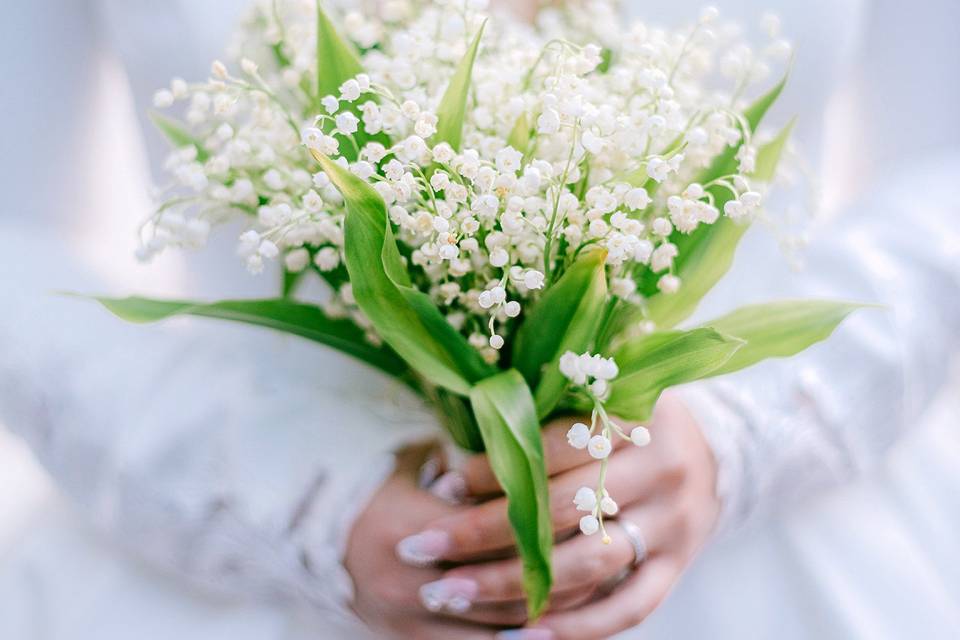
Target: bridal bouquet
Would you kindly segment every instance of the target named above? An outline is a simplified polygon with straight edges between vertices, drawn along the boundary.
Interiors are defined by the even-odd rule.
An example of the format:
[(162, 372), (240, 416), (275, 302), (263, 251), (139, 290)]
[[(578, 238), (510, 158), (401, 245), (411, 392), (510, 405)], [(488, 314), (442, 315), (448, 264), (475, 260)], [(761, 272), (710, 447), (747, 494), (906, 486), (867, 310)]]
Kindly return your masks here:
[[(604, 487), (605, 464), (615, 437), (643, 446), (652, 436), (643, 425), (664, 388), (741, 369), (770, 357), (789, 356), (827, 337), (855, 305), (822, 301), (777, 302), (742, 309), (700, 326), (676, 329), (728, 269), (741, 236), (759, 214), (762, 197), (790, 135), (790, 124), (761, 145), (757, 127), (784, 87), (784, 79), (762, 93), (753, 89), (788, 48), (774, 37), (761, 54), (751, 49), (709, 9), (686, 31), (670, 31), (621, 20), (613, 3), (595, 0), (543, 10), (535, 27), (485, 12), (484, 0), (385, 0), (375, 15), (337, 11), (310, 0), (276, 0), (255, 5), (232, 48), (230, 65), (215, 61), (210, 79), (195, 84), (176, 79), (154, 97), (158, 109), (182, 106), (183, 120), (153, 115), (175, 148), (166, 163), (173, 180), (163, 203), (141, 229), (142, 258), (170, 248), (200, 248), (216, 227), (237, 234), (238, 263), (256, 275), (275, 262), (283, 268), (282, 292), (275, 299), (201, 302), (99, 298), (117, 316), (143, 323), (185, 313), (251, 323), (298, 335), (343, 351), (400, 380), (436, 405), (454, 442), (468, 451), (485, 451), (507, 497), (532, 618), (544, 610), (551, 583), (551, 528), (540, 425), (555, 414), (577, 412), (591, 417), (569, 430), (569, 443), (599, 460), (598, 483), (576, 493), (582, 532), (608, 541), (603, 520), (617, 514), (617, 503)], [(323, 279), (331, 294), (322, 306), (296, 300), (296, 287), (307, 276)]]

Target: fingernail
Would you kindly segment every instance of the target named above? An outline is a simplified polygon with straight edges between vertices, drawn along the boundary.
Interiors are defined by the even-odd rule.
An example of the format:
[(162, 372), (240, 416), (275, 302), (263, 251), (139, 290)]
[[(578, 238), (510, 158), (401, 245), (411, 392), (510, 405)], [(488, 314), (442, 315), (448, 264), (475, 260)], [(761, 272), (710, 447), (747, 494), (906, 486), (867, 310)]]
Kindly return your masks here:
[(440, 458), (435, 454), (431, 454), (421, 467), (418, 476), (418, 486), (422, 489), (427, 489), (438, 479), (442, 467)]
[(445, 609), (453, 613), (461, 614), (469, 610), (473, 600), (477, 594), (477, 583), (473, 580), (461, 578), (446, 578), (425, 584), (419, 589), (419, 595), (422, 603), (429, 611), (436, 612)]
[(430, 565), (441, 559), (451, 546), (449, 534), (443, 531), (435, 530), (427, 530), (403, 539), (396, 544), (396, 553), (400, 560), (407, 564), (421, 567)]
[(461, 504), (466, 496), (467, 492), (467, 487), (465, 477), (458, 471), (448, 471), (439, 477), (429, 488), (430, 493), (448, 503), (455, 505)]
[(500, 632), (495, 635), (495, 640), (554, 640), (555, 636), (553, 632), (547, 629), (515, 629)]

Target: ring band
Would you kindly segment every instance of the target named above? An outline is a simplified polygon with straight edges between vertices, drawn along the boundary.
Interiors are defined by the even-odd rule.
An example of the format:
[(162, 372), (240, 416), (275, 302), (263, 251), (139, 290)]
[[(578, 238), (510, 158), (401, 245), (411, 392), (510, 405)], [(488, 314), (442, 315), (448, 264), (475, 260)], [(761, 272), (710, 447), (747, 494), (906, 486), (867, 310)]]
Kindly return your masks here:
[(647, 556), (648, 550), (640, 528), (632, 522), (619, 517), (618, 522), (623, 530), (634, 551), (634, 558), (632, 568), (636, 569), (643, 563)]

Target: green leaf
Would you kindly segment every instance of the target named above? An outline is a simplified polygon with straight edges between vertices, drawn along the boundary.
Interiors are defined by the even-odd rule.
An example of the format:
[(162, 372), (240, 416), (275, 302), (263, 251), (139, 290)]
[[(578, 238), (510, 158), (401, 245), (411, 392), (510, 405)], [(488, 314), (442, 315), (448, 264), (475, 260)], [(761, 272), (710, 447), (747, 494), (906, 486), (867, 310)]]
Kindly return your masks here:
[(508, 137), (507, 142), (508, 146), (512, 147), (516, 150), (525, 153), (529, 145), (531, 134), (530, 126), (526, 112), (522, 112), (518, 118)]
[[(329, 17), (323, 10), (320, 0), (316, 0), (317, 30), (316, 47), (317, 69), (316, 92), (314, 99), (314, 110), (321, 111), (321, 99), (328, 95), (339, 96), (341, 84), (364, 72), (361, 62), (353, 45), (341, 37)], [(372, 140), (390, 147), (389, 137), (381, 133), (373, 135), (366, 133), (362, 125), (354, 136), (359, 149)], [(356, 160), (357, 153), (348, 136), (336, 134), (340, 147), (340, 153), (350, 161)], [(350, 111), (362, 119), (360, 105), (368, 98), (377, 99), (370, 94), (365, 94), (351, 104), (343, 106), (342, 110)], [(320, 126), (328, 134), (334, 129), (334, 125), (329, 119), (325, 119)]]
[(724, 335), (711, 328), (701, 328), (688, 331), (674, 331), (662, 332), (629, 340), (615, 352), (614, 357), (621, 371), (611, 384), (610, 396), (605, 403), (607, 411), (628, 420), (645, 421), (649, 419), (657, 399), (666, 388), (706, 377), (726, 363), (744, 343), (737, 338)]
[(283, 41), (272, 44), (270, 48), (273, 54), (276, 65), (283, 69), (288, 67), (292, 64), (283, 51)]
[(679, 291), (673, 294), (656, 293), (648, 299), (647, 315), (660, 328), (672, 328), (692, 314), (701, 300), (731, 268), (740, 239), (749, 227), (744, 224), (738, 224), (725, 217), (721, 217), (712, 225), (703, 226), (693, 234), (680, 236), (672, 239), (678, 247), (678, 256), (675, 262), (675, 274), (681, 278), (682, 284)]
[(753, 365), (765, 359), (792, 356), (829, 337), (841, 322), (854, 311), (870, 305), (824, 300), (799, 300), (795, 301), (782, 301), (746, 306), (718, 319), (705, 323), (707, 327), (742, 340), (746, 343), (723, 365), (710, 374), (714, 376), (733, 372)]
[(316, 1), (317, 14), (317, 33), (316, 48), (317, 76), (316, 85), (317, 89), (316, 103), (326, 95), (339, 95), (339, 87), (345, 82), (363, 72), (361, 63), (353, 46), (341, 38), (333, 24), (322, 8), (320, 0)]
[(484, 445), (475, 416), (469, 404), (469, 398), (455, 394), (433, 385), (421, 384), (420, 387), (432, 407), (438, 411), (440, 422), (447, 431), (456, 445), (465, 450), (477, 453), (484, 452)]
[(138, 297), (119, 298), (95, 297), (97, 301), (120, 318), (135, 323), (149, 323), (180, 315), (189, 315), (223, 319), (266, 327), (321, 343), (353, 356), (394, 376), (402, 376), (407, 370), (406, 364), (389, 349), (372, 346), (366, 339), (363, 331), (350, 320), (329, 318), (316, 306), (284, 299), (230, 300), (209, 303), (169, 300), (161, 300)]
[(484, 21), (452, 77), (437, 109), (438, 124), (435, 136), (436, 142), (447, 142), (456, 151), (460, 150), (462, 139), (462, 130), (465, 117), (467, 99), (470, 87), (473, 67), (486, 22)]
[(779, 82), (766, 93), (760, 97), (744, 110), (744, 116), (750, 128), (750, 132), (755, 132), (763, 118), (781, 94), (789, 78), (789, 68)]
[(771, 182), (775, 176), (779, 162), (796, 122), (796, 118), (792, 118), (773, 139), (758, 149), (755, 169), (752, 175), (754, 179), (764, 182)]
[(523, 580), (530, 620), (535, 620), (545, 608), (552, 583), (550, 560), (553, 540), (547, 477), (539, 423), (529, 388), (521, 375), (512, 369), (480, 381), (470, 392), (471, 403), (479, 425), (491, 467), (508, 500), (508, 513), (523, 566)]
[(345, 241), (345, 261), (355, 299), (378, 333), (411, 367), (432, 382), (453, 392), (466, 395), (473, 383), (489, 375), (493, 370), (459, 332), (450, 325), (428, 295), (412, 287), (406, 266), (398, 250), (383, 199), (370, 185), (322, 154), (311, 151), (344, 198), (348, 212), (344, 223)]
[[(764, 116), (780, 95), (789, 77), (789, 71), (778, 83), (744, 110), (744, 117), (751, 133), (755, 133)], [(741, 143), (727, 148), (715, 157), (710, 166), (702, 172), (697, 181), (703, 185), (721, 176), (728, 175), (736, 172), (738, 165), (736, 155), (742, 144), (742, 140)]]
[(209, 154), (200, 141), (190, 134), (182, 124), (155, 111), (149, 111), (149, 117), (157, 128), (168, 140), (174, 147), (179, 148), (191, 146), (195, 147), (197, 151), (197, 161), (204, 162), (209, 158)]
[(546, 417), (559, 401), (567, 385), (567, 380), (559, 371), (558, 360), (566, 351), (583, 352), (590, 347), (602, 320), (607, 296), (605, 265), (606, 251), (596, 250), (583, 253), (555, 284), (548, 289), (526, 317), (518, 332), (513, 351), (513, 366), (519, 370), (535, 392), (537, 412), (540, 417)]
[(292, 272), (284, 268), (282, 276), (282, 297), (287, 298), (293, 297), (297, 289), (303, 278), (308, 271), (304, 270), (299, 272)]
[[(653, 198), (660, 187), (660, 183), (648, 176), (646, 166), (641, 166), (623, 173), (616, 177), (616, 181), (622, 181), (634, 187), (640, 187), (645, 189), (650, 197)], [(663, 159), (668, 159), (683, 150), (684, 137), (681, 135), (673, 139), (659, 154)]]
[(622, 181), (634, 187), (641, 187), (646, 188), (649, 186), (656, 185), (656, 182), (648, 177), (645, 167), (640, 167), (621, 175), (618, 179), (618, 181)]
[(613, 52), (611, 49), (604, 47), (601, 52), (601, 62), (597, 68), (597, 72), (601, 74), (606, 74), (609, 70), (613, 61)]
[[(737, 247), (748, 226), (735, 223), (722, 214), (714, 224), (701, 226), (690, 234), (673, 233), (670, 240), (678, 247), (678, 256), (674, 264), (674, 274), (681, 278), (682, 286), (676, 294), (662, 294), (655, 287), (660, 275), (647, 271), (640, 285), (640, 292), (648, 298), (648, 316), (661, 328), (673, 327), (693, 313), (701, 300), (727, 272), (732, 264)], [(744, 115), (752, 132), (756, 130), (763, 117), (781, 93), (789, 76), (785, 75), (781, 81), (746, 109)], [(719, 177), (736, 172), (737, 166), (736, 154), (740, 145), (735, 145), (720, 153), (696, 181), (705, 184)], [(731, 196), (728, 190), (716, 186), (709, 189), (720, 212)], [(773, 150), (764, 152), (767, 157), (773, 154)]]

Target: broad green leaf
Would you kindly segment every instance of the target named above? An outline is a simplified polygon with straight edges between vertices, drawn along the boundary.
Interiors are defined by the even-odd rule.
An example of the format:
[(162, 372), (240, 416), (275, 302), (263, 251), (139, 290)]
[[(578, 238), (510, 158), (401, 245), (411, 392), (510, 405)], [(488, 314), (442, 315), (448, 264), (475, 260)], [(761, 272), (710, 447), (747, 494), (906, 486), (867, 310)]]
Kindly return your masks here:
[(323, 154), (311, 151), (344, 198), (348, 211), (345, 221), (345, 261), (355, 299), (378, 333), (411, 367), (433, 383), (465, 396), (473, 383), (494, 371), (448, 322), (427, 294), (412, 287), (408, 272), (396, 244), (383, 199), (371, 186)]
[(209, 154), (201, 142), (191, 135), (182, 124), (155, 111), (150, 111), (149, 116), (153, 123), (175, 148), (181, 148), (191, 146), (195, 147), (197, 151), (197, 161), (204, 162), (209, 158)]
[[(316, 93), (314, 97), (314, 109), (321, 111), (320, 100), (327, 95), (339, 96), (339, 86), (363, 72), (363, 68), (353, 45), (341, 38), (329, 17), (323, 10), (320, 0), (316, 1), (317, 16), (316, 52), (317, 68)], [(376, 141), (389, 147), (389, 138), (381, 133), (373, 135), (367, 134), (362, 125), (353, 136), (361, 150), (367, 142)], [(340, 144), (340, 153), (350, 161), (356, 160), (357, 154), (353, 145), (344, 135), (336, 134)], [(367, 98), (362, 96), (350, 104), (341, 107), (361, 117), (360, 106)], [(329, 134), (335, 128), (331, 120), (324, 120), (321, 128)], [(367, 93), (367, 97), (375, 100), (374, 96)]]
[(796, 122), (796, 118), (792, 118), (773, 139), (758, 149), (755, 169), (752, 175), (753, 178), (762, 182), (771, 182), (775, 176), (779, 162)]
[(749, 225), (735, 223), (723, 215), (714, 224), (702, 227), (693, 234), (679, 236), (673, 239), (678, 248), (679, 254), (675, 262), (675, 273), (681, 278), (682, 284), (679, 291), (673, 294), (655, 294), (648, 299), (647, 315), (660, 328), (674, 327), (694, 312), (700, 301), (728, 271), (732, 264), (739, 242)]
[(614, 358), (621, 370), (612, 383), (610, 395), (605, 404), (607, 411), (628, 420), (644, 421), (649, 419), (656, 401), (666, 388), (706, 377), (726, 363), (744, 343), (739, 339), (724, 335), (711, 328), (701, 328), (688, 331), (674, 331), (662, 332), (629, 340), (614, 353)]
[(447, 431), (456, 445), (465, 450), (479, 453), (484, 451), (484, 445), (474, 413), (470, 406), (468, 398), (429, 384), (421, 384), (420, 388), (431, 404), (439, 413), (440, 422)]
[(481, 26), (451, 79), (437, 109), (438, 122), (435, 137), (435, 142), (447, 142), (455, 150), (459, 152), (462, 140), (462, 132), (466, 109), (466, 105), (471, 82), (472, 71), (486, 23), (485, 21)]
[(582, 254), (555, 284), (548, 289), (526, 317), (518, 332), (513, 351), (513, 366), (520, 371), (535, 392), (537, 412), (540, 417), (545, 417), (553, 410), (567, 386), (567, 381), (559, 371), (558, 360), (567, 351), (584, 352), (591, 346), (603, 317), (607, 293), (605, 266), (606, 250), (596, 250)]
[(744, 110), (744, 116), (750, 128), (751, 132), (755, 132), (763, 118), (781, 94), (789, 78), (789, 68), (779, 82), (766, 93), (756, 100)]
[[(682, 281), (681, 289), (675, 294), (660, 294), (656, 285), (660, 275), (647, 271), (640, 284), (640, 292), (649, 298), (648, 315), (661, 329), (673, 327), (693, 313), (701, 300), (727, 272), (732, 264), (738, 243), (749, 226), (735, 223), (722, 214), (714, 224), (701, 226), (690, 234), (674, 232), (670, 239), (678, 248), (679, 253), (674, 265), (674, 272)], [(787, 74), (780, 82), (746, 109), (744, 114), (751, 131), (755, 131), (764, 116), (782, 91), (787, 79)], [(736, 154), (740, 145), (728, 148), (714, 159), (710, 166), (699, 176), (698, 182), (705, 184), (719, 177), (736, 172), (737, 166)], [(731, 196), (728, 190), (716, 186), (709, 189), (720, 212)], [(766, 157), (774, 154), (771, 150), (764, 152)]]
[(333, 24), (322, 8), (320, 0), (317, 0), (317, 29), (316, 52), (317, 74), (316, 86), (317, 88), (316, 103), (326, 95), (339, 95), (339, 87), (346, 81), (362, 73), (363, 69), (356, 52), (352, 45), (341, 38)]
[(363, 331), (350, 320), (329, 318), (318, 307), (285, 299), (229, 300), (210, 303), (153, 299), (138, 297), (119, 298), (95, 297), (97, 301), (120, 318), (135, 323), (149, 323), (180, 315), (188, 315), (215, 318), (257, 325), (292, 334), (326, 345), (353, 356), (394, 376), (401, 376), (408, 370), (404, 362), (388, 349), (373, 346), (366, 339)]
[(869, 305), (825, 300), (799, 300), (795, 301), (782, 301), (746, 306), (718, 319), (705, 323), (707, 327), (742, 340), (746, 343), (724, 364), (710, 374), (711, 376), (729, 373), (751, 366), (765, 359), (792, 356), (829, 337), (841, 322), (854, 311)]
[(530, 620), (535, 620), (545, 608), (552, 583), (550, 560), (553, 540), (547, 477), (539, 423), (529, 388), (521, 375), (512, 369), (480, 381), (470, 392), (471, 403), (482, 435), (491, 467), (508, 500), (508, 513), (523, 566), (523, 580)]

